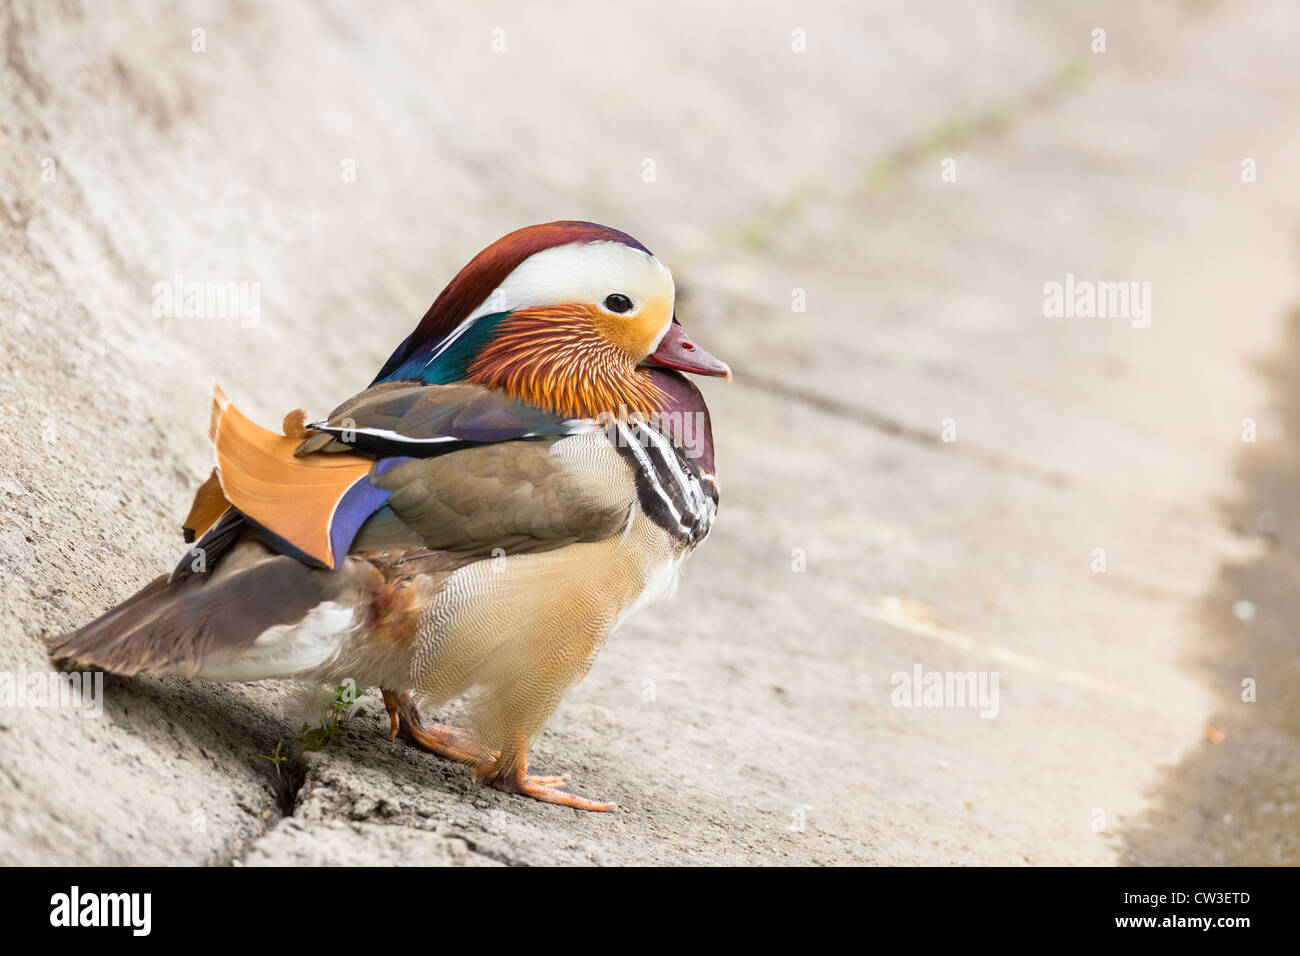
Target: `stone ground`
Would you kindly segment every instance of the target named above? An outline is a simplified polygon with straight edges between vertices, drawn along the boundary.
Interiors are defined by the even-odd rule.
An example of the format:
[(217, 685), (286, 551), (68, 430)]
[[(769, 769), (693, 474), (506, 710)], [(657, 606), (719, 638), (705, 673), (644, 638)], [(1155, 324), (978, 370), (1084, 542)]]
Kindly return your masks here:
[[(277, 684), (225, 685), (108, 677), (100, 720), (57, 709), (0, 709), (0, 863), (1246, 864), (1300, 862), (1300, 663), (1296, 651), (1300, 396), (1289, 373), (1300, 359), (1297, 7), (1289, 3), (1099, 3), (745, 4), (745, 14), (684, 4), (392, 5), (365, 14), (345, 3), (185, 4), (176, 9), (69, 2), (0, 5), (0, 670), (45, 670), (41, 638), (81, 625), (172, 564), (191, 490), (209, 467), (203, 432), (212, 382), (266, 424), (299, 405), (317, 414), (363, 386), (458, 266), (486, 243), (522, 223), (589, 218), (633, 232), (675, 269), (686, 327), (737, 371), (734, 385), (708, 382), (724, 496), (717, 531), (691, 563), (678, 596), (619, 633), (543, 734), (533, 764), (623, 808), (594, 816), (482, 790), (461, 769), (386, 739), (383, 713), (361, 714), (316, 753), (295, 749), (303, 696)], [(260, 321), (154, 317), (152, 287), (176, 276), (261, 283)], [(1043, 285), (1066, 278), (1151, 282), (1151, 320), (1044, 317)], [(924, 671), (998, 673), (998, 714), (892, 706), (893, 674)]]

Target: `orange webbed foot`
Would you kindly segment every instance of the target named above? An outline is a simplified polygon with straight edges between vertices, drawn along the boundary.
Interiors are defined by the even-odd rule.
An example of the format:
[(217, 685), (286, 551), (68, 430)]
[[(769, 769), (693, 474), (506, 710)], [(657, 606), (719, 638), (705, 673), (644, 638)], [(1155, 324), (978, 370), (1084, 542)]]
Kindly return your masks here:
[(617, 809), (617, 803), (592, 800), (564, 788), (565, 775), (534, 775), (527, 772), (528, 761), (526, 745), (517, 741), (504, 752), (491, 749), (477, 742), (468, 730), (434, 722), (425, 722), (420, 716), (410, 691), (400, 694), (381, 688), (390, 723), (391, 737), (395, 738), (399, 732), (406, 734), (419, 746), (442, 757), (473, 765), (476, 779), (503, 792), (521, 794), (546, 803), (594, 812), (607, 812)]
[(523, 779), (506, 785), (499, 783), (493, 785), (498, 789), (528, 796), (543, 802), (594, 812), (607, 812), (617, 809), (617, 803), (592, 800), (570, 791), (559, 788), (564, 781), (562, 776), (556, 783), (552, 777), (525, 775)]
[(507, 754), (492, 761), (481, 764), (476, 768), (475, 777), (503, 792), (521, 794), (546, 803), (594, 812), (607, 812), (617, 809), (617, 803), (593, 800), (562, 788), (566, 781), (565, 775), (535, 775), (527, 773), (527, 755)]
[(499, 753), (477, 743), (470, 732), (461, 728), (434, 722), (423, 722), (409, 692), (399, 695), (381, 688), (390, 719), (391, 739), (395, 739), (399, 731), (404, 732), (420, 747), (445, 758), (464, 763), (477, 765), (497, 759)]
[(410, 723), (403, 728), (419, 746), (442, 757), (459, 762), (475, 765), (496, 759), (498, 752), (484, 747), (476, 742), (469, 731), (453, 726), (432, 722), (421, 724)]

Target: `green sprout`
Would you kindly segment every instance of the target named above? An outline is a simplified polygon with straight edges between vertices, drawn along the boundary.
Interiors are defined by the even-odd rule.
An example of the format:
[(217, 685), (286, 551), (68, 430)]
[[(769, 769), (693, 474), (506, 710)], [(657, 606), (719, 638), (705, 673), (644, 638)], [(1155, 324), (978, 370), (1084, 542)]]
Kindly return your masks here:
[(336, 687), (321, 724), (316, 728), (305, 722), (301, 728), (299, 738), (304, 750), (312, 752), (317, 751), (344, 728), (356, 702), (357, 694), (355, 684), (350, 681)]
[(289, 758), (281, 753), (284, 741), (282, 739), (277, 741), (276, 747), (272, 754), (258, 754), (259, 758), (272, 762), (275, 768), (277, 777), (280, 777), (280, 764)]

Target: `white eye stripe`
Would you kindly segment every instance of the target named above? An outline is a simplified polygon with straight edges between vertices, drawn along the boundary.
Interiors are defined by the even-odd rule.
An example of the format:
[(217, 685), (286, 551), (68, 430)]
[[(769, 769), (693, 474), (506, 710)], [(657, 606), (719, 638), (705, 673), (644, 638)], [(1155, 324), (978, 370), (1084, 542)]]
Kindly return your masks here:
[(671, 272), (656, 257), (618, 242), (601, 241), (589, 243), (572, 243), (543, 250), (524, 260), (466, 318), (446, 339), (448, 345), (462, 334), (481, 316), (530, 307), (585, 302), (602, 304), (610, 294), (623, 294), (633, 302), (633, 309), (621, 315), (631, 315), (644, 303), (661, 299), (671, 302), (676, 294)]

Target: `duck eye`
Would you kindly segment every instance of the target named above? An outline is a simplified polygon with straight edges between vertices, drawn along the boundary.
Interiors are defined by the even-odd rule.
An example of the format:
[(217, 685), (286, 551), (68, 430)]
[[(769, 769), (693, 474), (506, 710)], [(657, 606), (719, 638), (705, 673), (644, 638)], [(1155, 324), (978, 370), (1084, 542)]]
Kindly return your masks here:
[(630, 311), (633, 307), (632, 300), (626, 295), (619, 293), (614, 293), (606, 297), (603, 304), (605, 308), (612, 312), (621, 314)]

